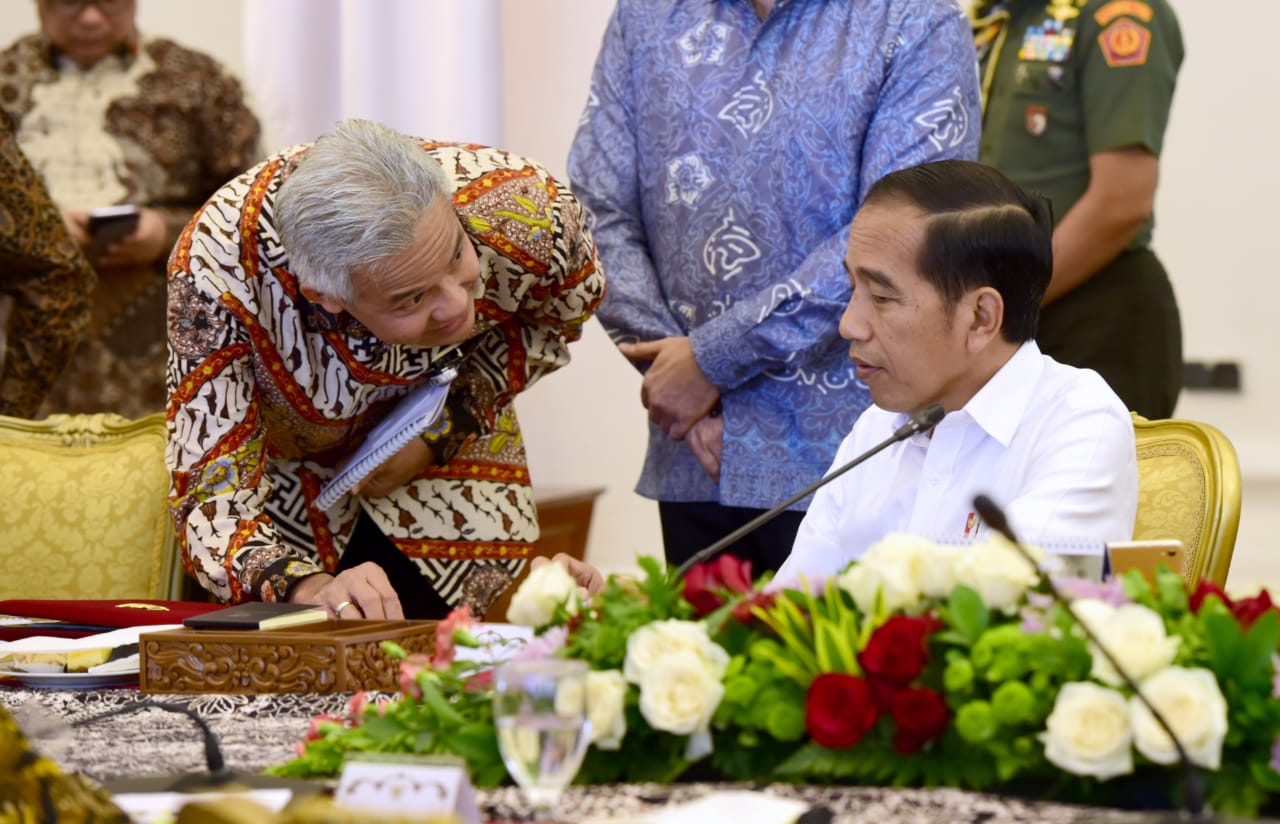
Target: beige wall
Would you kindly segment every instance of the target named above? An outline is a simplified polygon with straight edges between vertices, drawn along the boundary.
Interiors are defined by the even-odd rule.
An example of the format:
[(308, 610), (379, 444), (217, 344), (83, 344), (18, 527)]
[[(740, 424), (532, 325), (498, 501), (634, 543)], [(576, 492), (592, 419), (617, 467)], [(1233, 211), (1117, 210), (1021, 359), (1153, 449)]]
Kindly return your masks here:
[[(1182, 309), (1187, 358), (1237, 360), (1243, 364), (1245, 389), (1238, 395), (1185, 394), (1178, 413), (1216, 423), (1239, 445), (1245, 477), (1244, 513), (1232, 576), (1233, 584), (1263, 580), (1280, 585), (1280, 554), (1272, 549), (1280, 535), (1280, 448), (1272, 410), (1280, 406), (1278, 296), (1274, 193), (1280, 188), (1273, 137), (1280, 129), (1269, 80), (1280, 68), (1271, 33), (1280, 28), (1280, 4), (1272, 0), (1171, 0), (1180, 15), (1188, 56), (1182, 70), (1163, 162), (1155, 244), (1172, 275)], [(519, 402), (535, 483), (605, 486), (591, 535), (589, 558), (611, 570), (628, 566), (636, 552), (661, 553), (655, 506), (630, 492), (642, 462), (646, 423), (638, 401), (639, 379), (593, 321), (574, 350), (574, 364), (530, 390)], [(563, 175), (570, 141), (585, 97), (590, 70), (612, 3), (606, 0), (501, 0), (503, 29), (482, 59), (503, 61), (504, 142)], [(170, 36), (212, 53), (243, 72), (242, 20), (245, 0), (140, 0), (140, 24), (149, 32)], [(6, 42), (35, 25), (28, 0), (3, 0), (7, 13), (0, 18), (0, 42)]]

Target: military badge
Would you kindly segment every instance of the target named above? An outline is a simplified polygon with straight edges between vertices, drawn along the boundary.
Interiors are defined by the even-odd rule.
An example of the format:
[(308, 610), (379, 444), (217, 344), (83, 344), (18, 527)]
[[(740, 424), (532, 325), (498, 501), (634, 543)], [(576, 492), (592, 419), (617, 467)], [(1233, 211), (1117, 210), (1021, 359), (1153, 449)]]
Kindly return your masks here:
[(1093, 15), (1096, 22), (1101, 26), (1106, 26), (1116, 18), (1122, 16), (1130, 16), (1145, 22), (1150, 22), (1154, 15), (1152, 8), (1146, 3), (1139, 0), (1114, 0), (1098, 8)]
[(1151, 30), (1126, 17), (1115, 20), (1099, 34), (1098, 41), (1107, 64), (1112, 68), (1143, 66), (1148, 56), (1151, 39)]
[(1060, 23), (1064, 23), (1075, 18), (1079, 15), (1079, 9), (1076, 4), (1075, 0), (1051, 0), (1045, 10), (1051, 18)]
[(1036, 137), (1041, 136), (1045, 131), (1047, 127), (1047, 110), (1042, 106), (1028, 106), (1025, 111), (1025, 123), (1028, 133)]
[(1027, 27), (1018, 55), (1021, 60), (1056, 63), (1065, 62), (1069, 57), (1074, 40), (1075, 32), (1073, 27), (1053, 19), (1047, 19), (1041, 25)]

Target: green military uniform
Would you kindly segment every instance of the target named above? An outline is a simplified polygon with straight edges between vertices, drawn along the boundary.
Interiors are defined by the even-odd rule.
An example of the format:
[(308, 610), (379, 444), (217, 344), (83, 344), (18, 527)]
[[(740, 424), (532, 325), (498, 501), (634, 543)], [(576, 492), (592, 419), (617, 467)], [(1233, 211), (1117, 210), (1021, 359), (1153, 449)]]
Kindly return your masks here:
[[(1056, 219), (1061, 219), (1084, 193), (1090, 178), (1089, 158), (1099, 153), (1137, 145), (1160, 154), (1183, 47), (1178, 23), (1166, 0), (980, 0), (971, 8), (983, 89), (985, 115), (980, 160), (999, 169), (1024, 188), (1050, 197)], [(1182, 380), (1181, 328), (1172, 288), (1161, 264), (1148, 248), (1152, 226), (1150, 220), (1118, 257), (1085, 282), (1044, 309), (1037, 338), (1043, 351), (1061, 362), (1097, 370), (1130, 408), (1150, 417), (1171, 416)]]

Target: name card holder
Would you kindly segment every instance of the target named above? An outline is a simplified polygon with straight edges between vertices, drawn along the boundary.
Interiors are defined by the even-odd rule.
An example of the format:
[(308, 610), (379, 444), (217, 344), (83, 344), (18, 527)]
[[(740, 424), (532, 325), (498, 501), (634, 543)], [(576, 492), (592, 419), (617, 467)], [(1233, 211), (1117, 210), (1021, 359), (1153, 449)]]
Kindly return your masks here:
[(442, 816), (468, 824), (481, 824), (478, 804), (462, 759), (434, 756), (400, 756), (380, 754), (347, 758), (333, 802), (348, 809), (428, 816)]

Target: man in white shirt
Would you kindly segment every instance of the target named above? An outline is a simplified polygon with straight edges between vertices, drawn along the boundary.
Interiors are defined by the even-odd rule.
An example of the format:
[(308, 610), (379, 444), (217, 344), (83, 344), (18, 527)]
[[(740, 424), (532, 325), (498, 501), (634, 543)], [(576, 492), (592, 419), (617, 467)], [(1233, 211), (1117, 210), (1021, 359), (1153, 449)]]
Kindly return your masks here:
[(863, 413), (835, 456), (835, 468), (889, 437), (914, 412), (936, 402), (949, 412), (930, 434), (920, 434), (890, 447), (817, 492), (778, 579), (836, 572), (889, 532), (909, 532), (951, 544), (972, 541), (987, 531), (971, 504), (976, 494), (987, 493), (1006, 509), (1013, 529), (1021, 538), (1047, 546), (1131, 538), (1137, 503), (1136, 453), (1131, 419), (1121, 402), (1096, 373), (1063, 365), (1041, 354), (1034, 341), (1039, 307), (1052, 271), (1052, 221), (1046, 201), (1029, 196), (992, 168), (962, 161), (942, 161), (889, 174), (872, 188), (852, 225), (846, 261), (855, 293), (839, 325), (860, 379), (868, 385), (875, 405)]
[[(915, 412), (936, 403), (949, 412), (933, 431), (895, 444), (817, 492), (777, 580), (837, 572), (890, 532), (909, 532), (950, 544), (980, 539), (987, 531), (971, 504), (976, 494), (986, 493), (1004, 508), (1018, 536), (1051, 549), (1060, 544), (1131, 539), (1137, 504), (1136, 450), (1132, 420), (1120, 400), (1097, 373), (1063, 365), (1041, 354), (1034, 341), (1040, 305), (1052, 273), (1052, 219), (1047, 201), (1027, 194), (993, 168), (966, 161), (946, 160), (893, 172), (873, 185), (853, 221), (845, 263), (855, 290), (839, 325), (860, 379), (868, 386), (874, 404), (861, 415), (835, 457), (833, 469), (886, 439)], [(558, 557), (588, 590), (603, 582), (589, 566)]]

